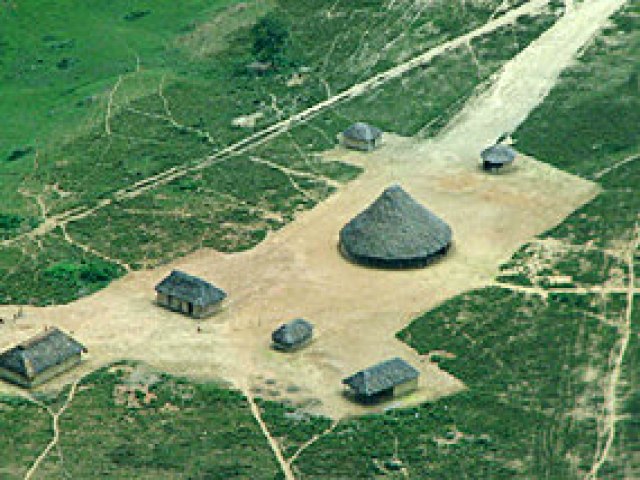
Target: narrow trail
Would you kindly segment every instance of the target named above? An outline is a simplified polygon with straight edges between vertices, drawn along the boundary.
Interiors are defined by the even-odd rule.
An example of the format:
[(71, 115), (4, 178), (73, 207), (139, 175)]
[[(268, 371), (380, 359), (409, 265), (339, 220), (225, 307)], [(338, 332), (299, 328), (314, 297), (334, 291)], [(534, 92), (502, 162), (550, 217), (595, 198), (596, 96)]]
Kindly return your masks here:
[(271, 448), (283, 474), (286, 480), (296, 480), (289, 463), (285, 458), (276, 439), (271, 434), (261, 415), (260, 410), (255, 401), (248, 388), (246, 388), (243, 392), (246, 398), (252, 413), (256, 421), (260, 427)]
[(124, 270), (128, 272), (132, 270), (130, 265), (125, 262), (121, 260), (107, 255), (103, 253), (96, 250), (88, 245), (77, 242), (68, 232), (65, 224), (60, 226), (62, 231), (63, 237), (68, 244), (75, 246), (79, 248), (85, 252), (94, 255), (107, 261), (121, 266)]
[(629, 286), (627, 292), (627, 306), (625, 312), (624, 322), (620, 328), (622, 332), (620, 341), (616, 346), (618, 353), (614, 361), (614, 365), (609, 385), (605, 393), (605, 409), (604, 430), (607, 436), (604, 444), (600, 452), (596, 452), (596, 458), (589, 472), (584, 476), (584, 480), (596, 480), (602, 466), (607, 460), (616, 436), (616, 426), (618, 419), (617, 409), (618, 405), (618, 398), (617, 394), (622, 372), (622, 367), (631, 337), (634, 302), (636, 291), (635, 287), (634, 257), (640, 246), (640, 226), (636, 225), (634, 239), (629, 246), (628, 252)]
[(622, 166), (635, 161), (640, 160), (640, 154), (636, 153), (623, 159), (601, 170), (593, 175), (592, 177), (594, 180), (598, 180), (607, 174), (617, 169)]
[[(520, 17), (537, 13), (547, 6), (550, 0), (532, 0), (489, 21), (478, 28), (446, 42), (392, 68), (376, 75), (314, 105), (224, 148), (212, 155), (190, 165), (173, 167), (122, 188), (92, 206), (80, 206), (50, 217), (37, 228), (24, 234), (1, 242), (0, 246), (9, 246), (28, 238), (32, 238), (46, 234), (61, 225), (80, 220), (94, 214), (115, 202), (136, 197), (144, 193), (188, 174), (227, 160), (254, 148), (300, 124), (307, 122), (322, 112), (338, 104), (361, 96), (405, 74), (430, 62), (435, 58), (455, 48), (465, 45), (473, 39), (485, 35), (514, 22)], [(105, 132), (111, 134), (109, 107), (105, 122)], [(120, 81), (114, 87), (110, 95), (112, 97)]]
[(31, 479), (41, 464), (46, 458), (50, 452), (58, 443), (60, 435), (59, 420), (61, 416), (68, 408), (73, 400), (79, 384), (82, 379), (82, 376), (72, 384), (66, 401), (58, 411), (54, 413), (50, 408), (32, 398), (30, 400), (43, 408), (51, 415), (52, 419), (53, 436), (50, 442), (33, 463), (25, 475), (24, 480), (28, 480)]
[(640, 294), (640, 288), (630, 287), (631, 288), (619, 287), (609, 287), (598, 285), (586, 287), (561, 287), (557, 288), (551, 287), (546, 287), (526, 286), (495, 281), (488, 286), (494, 286), (520, 293), (533, 294), (546, 298), (551, 294), (558, 293), (581, 294), (599, 294), (603, 295), (610, 294), (626, 294), (630, 290), (636, 294)]
[(298, 449), (287, 461), (290, 466), (296, 461), (303, 452), (319, 440), (325, 436), (331, 434), (339, 424), (341, 420), (334, 420), (330, 426), (324, 431), (318, 434), (312, 436), (308, 441), (301, 445)]

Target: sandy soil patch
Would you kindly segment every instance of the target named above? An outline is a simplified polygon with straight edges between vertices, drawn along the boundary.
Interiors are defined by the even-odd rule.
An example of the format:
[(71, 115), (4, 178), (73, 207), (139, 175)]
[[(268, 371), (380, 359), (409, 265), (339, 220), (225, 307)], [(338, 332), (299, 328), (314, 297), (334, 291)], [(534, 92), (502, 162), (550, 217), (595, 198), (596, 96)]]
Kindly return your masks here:
[[(597, 192), (595, 185), (528, 158), (519, 159), (518, 166), (506, 174), (488, 175), (477, 168), (476, 152), (445, 152), (434, 145), (387, 134), (384, 147), (368, 155), (337, 148), (325, 156), (364, 166), (366, 173), (313, 210), (305, 213), (249, 252), (229, 255), (205, 249), (154, 271), (133, 272), (103, 291), (69, 305), (41, 309), (25, 307), (23, 318), (2, 326), (1, 347), (6, 347), (52, 323), (70, 331), (88, 346), (90, 353), (84, 366), (50, 385), (70, 380), (86, 370), (120, 358), (140, 359), (169, 372), (201, 378), (220, 377), (241, 388), (251, 389), (261, 396), (303, 404), (311, 411), (340, 416), (430, 400), (459, 391), (464, 384), (394, 338), (394, 334), (416, 315), (461, 292), (488, 284), (496, 274), (497, 266), (535, 234), (554, 225)], [(408, 271), (375, 270), (350, 264), (336, 250), (339, 229), (389, 185), (397, 182), (444, 219), (454, 230), (454, 245), (448, 256), (428, 268)], [(344, 399), (340, 379), (359, 369), (397, 354), (422, 370), (420, 391), (400, 400), (377, 407), (361, 407)], [(154, 306), (153, 286), (175, 267), (206, 278), (229, 292), (229, 300), (222, 312), (201, 323)], [(295, 317), (305, 317), (316, 325), (317, 337), (309, 347), (297, 353), (281, 353), (270, 350), (270, 333), (277, 325)]]

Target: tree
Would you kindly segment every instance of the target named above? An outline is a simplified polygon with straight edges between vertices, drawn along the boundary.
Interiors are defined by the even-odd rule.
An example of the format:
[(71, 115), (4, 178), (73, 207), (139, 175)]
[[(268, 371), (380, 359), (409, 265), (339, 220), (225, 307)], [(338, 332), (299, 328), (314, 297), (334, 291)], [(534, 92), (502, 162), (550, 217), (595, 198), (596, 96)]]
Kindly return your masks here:
[(260, 62), (270, 63), (275, 66), (281, 65), (285, 62), (290, 36), (289, 25), (281, 18), (274, 13), (270, 13), (265, 16), (256, 23), (252, 28), (253, 44), (253, 53)]

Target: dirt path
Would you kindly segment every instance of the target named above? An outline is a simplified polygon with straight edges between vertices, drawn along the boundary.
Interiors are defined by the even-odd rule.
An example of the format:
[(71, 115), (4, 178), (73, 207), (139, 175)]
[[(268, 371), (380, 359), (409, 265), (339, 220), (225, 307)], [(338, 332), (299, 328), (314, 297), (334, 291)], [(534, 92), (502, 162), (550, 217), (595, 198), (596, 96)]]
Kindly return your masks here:
[(636, 153), (629, 156), (609, 166), (594, 174), (592, 178), (595, 180), (597, 180), (620, 167), (635, 161), (640, 160), (640, 154)]
[(286, 480), (296, 480), (289, 463), (284, 457), (279, 445), (276, 440), (271, 434), (266, 424), (263, 420), (261, 415), (260, 410), (249, 391), (244, 392), (253, 415), (256, 421), (260, 427), (271, 448), (283, 474)]
[(604, 420), (604, 430), (606, 434), (606, 439), (601, 451), (596, 453), (596, 458), (589, 472), (584, 476), (584, 480), (596, 480), (601, 467), (607, 460), (616, 435), (616, 426), (618, 419), (617, 411), (618, 403), (617, 393), (622, 371), (622, 366), (632, 333), (632, 326), (634, 299), (636, 292), (635, 285), (634, 257), (640, 246), (640, 227), (636, 224), (634, 239), (630, 245), (627, 253), (628, 257), (629, 285), (627, 293), (627, 304), (624, 321), (620, 328), (622, 333), (620, 340), (615, 347), (618, 351), (614, 364), (609, 385), (604, 393), (606, 416)]
[(60, 435), (59, 420), (61, 416), (68, 408), (73, 400), (79, 384), (82, 378), (80, 378), (72, 383), (67, 399), (60, 409), (55, 413), (47, 406), (31, 398), (30, 400), (45, 409), (52, 416), (52, 421), (53, 437), (46, 447), (33, 463), (25, 475), (24, 480), (30, 480), (50, 452), (58, 443)]
[(297, 450), (287, 461), (290, 466), (297, 460), (304, 451), (310, 447), (319, 440), (325, 436), (331, 434), (339, 424), (341, 420), (334, 420), (328, 428), (324, 431), (318, 434), (314, 435), (307, 441), (298, 448)]
[[(549, 294), (559, 293), (580, 294), (598, 294), (602, 295), (615, 294), (627, 294), (630, 288), (620, 287), (612, 287), (597, 285), (586, 287), (548, 287), (526, 286), (508, 283), (493, 281), (490, 285), (522, 293), (538, 295), (546, 299)], [(640, 288), (631, 288), (632, 292), (640, 295)]]
[[(295, 125), (308, 121), (323, 111), (337, 104), (360, 96), (431, 61), (438, 56), (467, 43), (473, 39), (516, 21), (519, 17), (539, 11), (548, 4), (548, 0), (534, 0), (514, 9), (470, 32), (429, 50), (399, 65), (352, 86), (348, 89), (273, 125), (251, 135), (240, 141), (226, 147), (207, 158), (187, 166), (176, 166), (122, 188), (90, 207), (78, 207), (47, 218), (39, 227), (25, 234), (0, 242), (4, 246), (12, 245), (28, 238), (32, 238), (46, 234), (59, 226), (83, 219), (112, 204), (123, 199), (134, 198), (148, 191), (193, 172), (227, 160), (238, 154), (246, 152), (287, 131)], [(105, 123), (105, 131), (110, 136), (113, 97), (123, 79), (121, 75), (110, 93)], [(160, 86), (159, 91), (169, 115), (168, 104)]]
[[(16, 324), (1, 326), (0, 347), (14, 343), (52, 323), (72, 332), (91, 350), (84, 367), (85, 371), (120, 358), (140, 359), (169, 372), (201, 378), (221, 377), (262, 397), (277, 400), (285, 397), (308, 410), (337, 418), (432, 400), (460, 391), (465, 385), (394, 337), (415, 316), (460, 293), (491, 284), (500, 265), (527, 240), (557, 224), (599, 191), (595, 184), (522, 156), (511, 172), (488, 176), (477, 168), (478, 152), (506, 131), (512, 131), (543, 98), (564, 68), (623, 1), (603, 0), (581, 4), (506, 65), (491, 89), (470, 101), (450, 128), (437, 138), (426, 142), (386, 134), (383, 147), (367, 155), (338, 148), (326, 153), (327, 157), (363, 166), (364, 173), (314, 209), (304, 213), (250, 251), (229, 255), (205, 249), (156, 270), (133, 272), (98, 293), (66, 306), (39, 308), (24, 307), (25, 317)], [(453, 227), (455, 245), (443, 260), (425, 269), (397, 271), (367, 269), (346, 262), (336, 250), (339, 229), (391, 183), (399, 183)], [(422, 372), (419, 392), (376, 409), (351, 403), (343, 397), (340, 379), (362, 368), (391, 356), (401, 356)], [(153, 305), (153, 286), (174, 267), (212, 281), (230, 294), (224, 311), (197, 327), (192, 320)], [(270, 333), (280, 322), (303, 316), (316, 324), (317, 337), (309, 347), (295, 354), (283, 354), (270, 350)], [(58, 385), (83, 372), (83, 368), (58, 380)], [(491, 21), (485, 28), (497, 28)]]

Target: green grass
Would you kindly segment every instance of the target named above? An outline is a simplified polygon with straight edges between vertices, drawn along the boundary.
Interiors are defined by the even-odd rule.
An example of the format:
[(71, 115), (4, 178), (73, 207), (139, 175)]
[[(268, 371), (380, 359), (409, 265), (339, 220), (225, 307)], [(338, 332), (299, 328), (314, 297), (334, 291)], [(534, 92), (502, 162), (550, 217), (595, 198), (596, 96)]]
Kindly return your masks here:
[(9, 304), (23, 304), (46, 305), (57, 303), (65, 303), (94, 292), (106, 286), (110, 281), (123, 275), (126, 271), (122, 267), (95, 255), (67, 242), (60, 231), (56, 231), (42, 238), (40, 242), (25, 241), (19, 247), (5, 248), (0, 258), (0, 274), (4, 280), (0, 287), (0, 303)]
[[(131, 363), (123, 363), (96, 371), (83, 379), (71, 404), (59, 421), (61, 432), (58, 445), (41, 465), (35, 478), (52, 478), (221, 479), (240, 478), (275, 479), (278, 469), (269, 446), (242, 395), (219, 385), (189, 382), (183, 379), (155, 373)], [(3, 452), (12, 452), (2, 463), (6, 479), (21, 478), (26, 468), (37, 456), (51, 437), (50, 421), (37, 405), (14, 401), (7, 403), (0, 399), (0, 409), (9, 413), (0, 417), (0, 444), (6, 447), (17, 446), (17, 450), (3, 448)], [(57, 410), (66, 398), (68, 387), (58, 398), (52, 408)], [(132, 379), (130, 368), (142, 373), (142, 381)], [(151, 395), (144, 401), (147, 386)], [(117, 389), (127, 389), (123, 394)]]
[(23, 478), (31, 464), (49, 442), (52, 434), (50, 417), (45, 411), (26, 400), (16, 397), (6, 397), (0, 396), (0, 477), (4, 479), (14, 479)]
[[(111, 27), (123, 35), (117, 41), (127, 41), (127, 50), (111, 45), (103, 57), (90, 48), (107, 48), (108, 34), (95, 45), (73, 28), (45, 41), (31, 36), (27, 56), (16, 62), (28, 65), (39, 55), (46, 59), (43, 68), (21, 70), (22, 79), (8, 74), (19, 68), (5, 61), (3, 71), (9, 81), (43, 92), (69, 80), (70, 71), (89, 86), (102, 81), (97, 99), (76, 98), (66, 106), (87, 111), (85, 120), (59, 121), (65, 135), (42, 134), (62, 141), (46, 143), (15, 141), (6, 147), (13, 159), (0, 163), (8, 195), (0, 213), (27, 218), (19, 227), (1, 232), (4, 237), (17, 236), (43, 219), (42, 205), (49, 216), (111, 199), (111, 205), (66, 227), (74, 239), (102, 254), (139, 268), (155, 266), (206, 245), (227, 252), (252, 248), (270, 232), (292, 220), (297, 212), (314, 206), (334, 191), (333, 183), (350, 181), (361, 170), (338, 162), (322, 160), (317, 154), (335, 145), (336, 135), (352, 121), (367, 120), (399, 134), (429, 136), (435, 134), (489, 76), (553, 22), (559, 9), (522, 20), (471, 43), (471, 49), (458, 49), (362, 98), (336, 107), (243, 154), (232, 156), (130, 199), (117, 196), (116, 191), (171, 168), (192, 165), (254, 132), (326, 98), (328, 88), (334, 93), (385, 68), (478, 26), (491, 15), (500, 2), (473, 3), (463, 9), (446, 1), (402, 9), (398, 4), (388, 12), (383, 1), (365, 2), (356, 10), (329, 2), (305, 4), (283, 0), (277, 6), (292, 28), (291, 66), (259, 76), (245, 68), (252, 61), (250, 29), (252, 15), (259, 15), (271, 6), (249, 2), (245, 9), (223, 8), (230, 2), (193, 2), (186, 5), (117, 3), (112, 10), (86, 3), (76, 14), (92, 10), (92, 22), (107, 17), (96, 33)], [(17, 285), (31, 284), (38, 302), (66, 302), (94, 289), (55, 290), (49, 295), (41, 295), (49, 288), (38, 269), (56, 259), (64, 261), (64, 250), (55, 236), (49, 233), (35, 263), (14, 247), (0, 247), (0, 254), (23, 263), (18, 277), (2, 275), (3, 301), (32, 301)], [(89, 57), (54, 75), (47, 73), (59, 49), (69, 48)], [(297, 66), (309, 66), (302, 85), (290, 87), (285, 84)], [(235, 117), (260, 112), (254, 129), (232, 125)], [(26, 13), (5, 11), (13, 29), (25, 28)], [(359, 27), (372, 20), (387, 27), (373, 29), (365, 40)], [(236, 25), (235, 31), (226, 25), (219, 40), (206, 42), (221, 23)], [(43, 31), (60, 20), (51, 11), (45, 15)], [(128, 12), (152, 12), (126, 21)], [(403, 108), (397, 108), (398, 95), (408, 98)], [(135, 54), (139, 55), (141, 70), (135, 70)], [(255, 161), (252, 156), (270, 162), (270, 166)], [(342, 31), (336, 42), (336, 29)]]
[[(601, 297), (594, 295), (551, 295), (548, 300), (496, 288), (487, 288), (458, 296), (416, 319), (397, 336), (421, 353), (442, 349), (454, 355), (452, 359), (439, 358), (439, 365), (464, 382), (469, 389), (458, 395), (414, 408), (391, 411), (384, 414), (343, 420), (333, 432), (324, 436), (305, 451), (293, 465), (301, 478), (404, 478), (385, 467), (395, 456), (413, 478), (459, 479), (464, 478), (541, 478), (564, 479), (576, 478), (589, 467), (596, 445), (597, 426), (595, 416), (602, 410), (603, 400), (599, 386), (587, 377), (592, 368), (600, 379), (605, 376), (610, 352), (618, 337), (616, 329), (596, 317), (616, 319), (625, 309), (625, 295)], [(268, 406), (265, 418), (284, 444), (296, 446), (301, 442), (300, 431), (283, 410)], [(312, 417), (303, 429), (308, 436), (327, 427), (327, 420)]]

